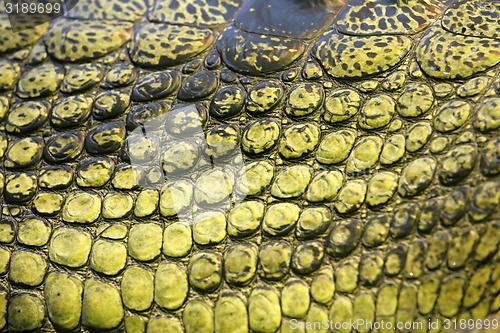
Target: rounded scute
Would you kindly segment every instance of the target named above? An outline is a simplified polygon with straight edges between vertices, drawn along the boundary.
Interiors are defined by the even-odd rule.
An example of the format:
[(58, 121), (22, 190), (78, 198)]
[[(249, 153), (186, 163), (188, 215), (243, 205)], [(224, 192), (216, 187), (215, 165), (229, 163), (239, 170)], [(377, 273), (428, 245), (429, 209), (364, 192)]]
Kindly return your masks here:
[(86, 264), (91, 250), (92, 238), (87, 232), (71, 228), (60, 227), (54, 230), (49, 245), (49, 258), (52, 262), (72, 268), (77, 268)]
[(122, 278), (120, 287), (122, 299), (125, 306), (130, 309), (138, 311), (142, 311), (148, 309), (151, 305), (153, 301), (154, 286), (153, 281), (153, 275), (150, 271), (138, 266), (131, 266), (124, 271)]
[(39, 285), (43, 282), (47, 268), (47, 263), (44, 257), (36, 253), (25, 251), (14, 251), (10, 258), (10, 265), (8, 278), (11, 283), (34, 287)]
[(354, 130), (347, 129), (329, 133), (324, 136), (319, 145), (318, 149), (316, 153), (316, 158), (320, 163), (327, 164), (336, 164), (344, 161), (349, 155), (357, 137), (357, 134)]
[(229, 198), (233, 191), (235, 179), (233, 172), (229, 168), (219, 167), (214, 167), (216, 168), (206, 170), (199, 176), (195, 185), (194, 194), (194, 198), (199, 205), (206, 206), (212, 206), (225, 203), (229, 200)]
[(291, 231), (298, 219), (300, 211), (300, 207), (295, 204), (291, 203), (277, 203), (269, 206), (264, 216), (262, 230), (266, 233), (272, 236), (284, 235)]
[(56, 104), (53, 107), (50, 117), (50, 124), (57, 128), (64, 128), (75, 127), (83, 124), (89, 117), (91, 112), (93, 100), (89, 95), (74, 95), (58, 100)]
[(312, 152), (317, 146), (319, 142), (321, 132), (318, 126), (313, 123), (302, 123), (300, 124), (294, 125), (286, 129), (283, 133), (278, 149), (282, 156), (287, 159), (295, 159), (303, 157)]
[(7, 202), (14, 203), (22, 203), (26, 202), (30, 200), (35, 196), (37, 188), (36, 178), (33, 174), (27, 173), (16, 173), (8, 175), (5, 179), (4, 192), (4, 197)]
[(251, 87), (247, 98), (246, 109), (249, 113), (256, 114), (262, 114), (269, 111), (279, 103), (282, 98), (284, 94), (284, 90), (282, 86), (279, 82), (266, 80)]
[(42, 137), (26, 137), (17, 140), (10, 144), (10, 145), (5, 153), (4, 166), (10, 169), (26, 169), (34, 166), (38, 164), (42, 157), (44, 147), (44, 143)]
[(102, 67), (96, 64), (89, 64), (77, 65), (70, 68), (67, 72), (61, 86), (61, 91), (68, 93), (72, 93), (87, 90), (101, 81), (103, 75), (102, 71)]
[(383, 141), (380, 137), (376, 136), (366, 136), (359, 140), (358, 142), (351, 152), (346, 162), (346, 172), (349, 174), (361, 174), (366, 171), (370, 170), (377, 162), (379, 158), (382, 149)]
[(304, 165), (294, 165), (285, 168), (275, 177), (274, 182), (271, 188), (271, 195), (278, 198), (291, 198), (298, 197), (304, 193), (311, 179), (311, 170), (308, 166)]
[(127, 252), (125, 245), (117, 242), (101, 240), (97, 240), (93, 245), (92, 251), (90, 257), (90, 267), (97, 272), (110, 276), (118, 274), (126, 266)]
[(186, 333), (209, 333), (214, 331), (214, 321), (213, 304), (202, 300), (195, 299), (187, 303), (182, 315), (184, 326)]
[(160, 225), (153, 223), (134, 224), (130, 229), (128, 240), (128, 254), (139, 261), (148, 261), (152, 260), (160, 255), (162, 244), (162, 229)]
[(85, 283), (83, 295), (82, 318), (82, 324), (88, 328), (100, 330), (107, 330), (115, 328), (122, 322), (124, 315), (124, 311), (121, 298), (118, 289), (109, 283), (99, 281), (95, 279), (88, 279)]
[(368, 130), (372, 130), (380, 128), (386, 126), (392, 119), (395, 113), (396, 107), (396, 103), (390, 96), (385, 94), (381, 94), (370, 99), (365, 103), (359, 114), (358, 119), (358, 125), (363, 129)]
[(295, 233), (298, 239), (308, 239), (320, 235), (325, 232), (329, 224), (332, 217), (332, 213), (330, 209), (324, 206), (318, 207), (309, 207), (302, 210), (298, 220), (296, 229)]
[(500, 97), (492, 97), (484, 100), (477, 106), (473, 123), (473, 126), (477, 129), (482, 132), (487, 132), (495, 130), (500, 127)]
[(362, 103), (361, 98), (358, 92), (352, 89), (342, 89), (334, 91), (331, 95), (326, 97), (324, 104), (324, 109), (323, 118), (327, 123), (333, 124), (347, 120), (354, 116), (358, 111)]
[(280, 325), (281, 321), (281, 310), (279, 294), (274, 287), (262, 286), (257, 286), (253, 288), (248, 301), (249, 323), (250, 329), (257, 332), (270, 333), (275, 332)]
[(365, 181), (359, 179), (357, 180), (351, 180), (347, 181), (338, 194), (335, 201), (334, 206), (336, 210), (339, 214), (349, 214), (357, 210), (361, 207), (364, 202), (366, 197), (367, 185)]
[(54, 94), (58, 89), (64, 77), (64, 73), (61, 67), (51, 63), (47, 63), (28, 70), (23, 73), (17, 83), (16, 94), (20, 97), (25, 99), (30, 98), (45, 97), (45, 96)]
[(433, 179), (437, 163), (434, 159), (425, 157), (414, 160), (409, 163), (403, 171), (399, 180), (398, 191), (401, 196), (406, 197), (414, 196), (420, 193), (429, 186)]
[(332, 171), (323, 171), (315, 175), (312, 179), (308, 187), (307, 191), (305, 195), (306, 199), (311, 202), (316, 202), (331, 201), (335, 198), (341, 187), (343, 183), (344, 177), (340, 171), (334, 170)]
[(453, 100), (443, 104), (440, 108), (436, 110), (434, 117), (434, 126), (437, 131), (445, 133), (455, 130), (461, 127), (467, 121), (472, 110), (471, 106), (468, 102), (460, 100)]
[(231, 237), (242, 238), (250, 236), (257, 232), (260, 227), (264, 215), (265, 205), (261, 201), (253, 200), (249, 200), (237, 204), (229, 211), (228, 218), (227, 232)]
[(72, 223), (91, 223), (96, 221), (99, 217), (101, 213), (101, 198), (96, 194), (88, 192), (74, 192), (67, 198), (65, 204), (63, 208), (62, 216), (64, 221)]
[(219, 253), (211, 252), (199, 252), (191, 257), (188, 268), (189, 284), (201, 292), (212, 292), (218, 288), (222, 280), (222, 258)]
[[(261, 75), (280, 71), (288, 67), (298, 59), (305, 51), (305, 46), (303, 42), (297, 39), (272, 37), (245, 32), (235, 27), (229, 27), (222, 34), (217, 43), (217, 47), (225, 64), (232, 69), (238, 72), (244, 73)], [(272, 52), (273, 56), (269, 56)]]
[(26, 133), (37, 130), (39, 128), (46, 122), (50, 108), (49, 104), (45, 102), (35, 101), (28, 101), (16, 104), (11, 107), (6, 119), (6, 131), (12, 134)]
[(38, 330), (42, 327), (45, 315), (45, 308), (44, 304), (40, 298), (33, 294), (25, 293), (14, 295), (10, 298), (7, 311), (10, 330), (15, 332), (32, 331)]
[(271, 150), (276, 146), (281, 132), (280, 124), (276, 120), (263, 118), (255, 121), (247, 125), (242, 136), (241, 145), (244, 152), (250, 155), (257, 155), (269, 152)]
[(257, 269), (258, 249), (254, 244), (248, 243), (240, 243), (232, 246), (227, 250), (224, 256), (224, 275), (227, 282), (233, 285), (240, 286), (247, 285), (254, 278)]
[(266, 280), (274, 281), (278, 281), (288, 274), (292, 251), (289, 243), (285, 241), (281, 241), (270, 241), (260, 246), (259, 257), (259, 275)]
[(223, 241), (226, 235), (226, 219), (225, 215), (221, 212), (213, 211), (215, 212), (204, 212), (195, 216), (193, 222), (193, 238), (195, 242), (199, 245), (213, 245), (219, 243)]
[(215, 331), (223, 333), (249, 333), (248, 324), (248, 314), (246, 300), (244, 297), (231, 291), (222, 291), (216, 302), (215, 306), (214, 321)]
[(138, 79), (132, 91), (131, 98), (134, 101), (142, 102), (166, 97), (176, 92), (180, 85), (181, 78), (179, 73), (175, 71), (164, 71), (160, 72), (156, 72), (147, 74)]
[(434, 102), (434, 98), (433, 91), (428, 85), (420, 83), (415, 83), (407, 85), (404, 91), (400, 96), (397, 101), (397, 110), (400, 115), (404, 117), (417, 117), (427, 112), (432, 106)]
[(214, 72), (210, 71), (200, 71), (191, 76), (186, 80), (185, 80), (179, 89), (177, 97), (181, 100), (186, 101), (193, 101), (202, 99), (212, 94), (217, 88), (219, 84), (219, 78)]
[(168, 310), (175, 310), (181, 307), (184, 303), (188, 294), (189, 288), (187, 275), (184, 268), (174, 263), (170, 263), (162, 262), (157, 268), (155, 275), (155, 281), (154, 279), (155, 286), (154, 301), (160, 306)]
[(327, 253), (334, 257), (344, 257), (348, 255), (357, 245), (361, 237), (362, 231), (362, 226), (360, 220), (351, 220), (344, 223), (336, 223), (328, 236), (326, 243), (326, 247)]
[(287, 103), (285, 110), (286, 114), (292, 117), (298, 117), (310, 115), (320, 107), (323, 101), (324, 97), (324, 92), (321, 86), (317, 84), (309, 83), (303, 83), (292, 87), (289, 93)]
[(238, 114), (242, 110), (245, 100), (246, 95), (245, 91), (241, 88), (237, 86), (229, 86), (221, 89), (217, 92), (211, 102), (210, 107), (210, 114), (217, 118), (222, 119), (232, 117)]
[(49, 318), (54, 325), (59, 328), (68, 330), (75, 329), (79, 324), (81, 315), (83, 286), (80, 280), (74, 276), (64, 273), (53, 272), (49, 274), (45, 284), (44, 293), (47, 306), (47, 310)]
[(323, 260), (324, 256), (324, 252), (323, 245), (318, 241), (308, 241), (310, 242), (305, 242), (295, 248), (295, 250), (292, 256), (292, 267), (295, 272), (299, 274), (305, 275), (314, 272), (319, 269)]
[(44, 158), (49, 162), (55, 163), (59, 163), (69, 161), (74, 159), (79, 156), (83, 149), (84, 145), (84, 136), (82, 132), (72, 132), (65, 132), (52, 136), (46, 143), (44, 150)]

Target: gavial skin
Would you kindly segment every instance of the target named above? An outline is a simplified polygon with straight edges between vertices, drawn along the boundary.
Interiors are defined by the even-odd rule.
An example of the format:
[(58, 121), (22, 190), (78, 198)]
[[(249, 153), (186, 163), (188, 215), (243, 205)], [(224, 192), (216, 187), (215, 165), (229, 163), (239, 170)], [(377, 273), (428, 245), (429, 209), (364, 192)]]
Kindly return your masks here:
[[(317, 323), (369, 322), (420, 323), (422, 328), (398, 330), (427, 332), (427, 320), (493, 319), (500, 311), (500, 179), (500, 0), (80, 0), (66, 15), (23, 31), (12, 31), (3, 8), (0, 17), (0, 332), (39, 332), (218, 333), (329, 332), (328, 327)], [(349, 325), (331, 331), (352, 332)], [(356, 331), (369, 332), (371, 327), (361, 326)]]

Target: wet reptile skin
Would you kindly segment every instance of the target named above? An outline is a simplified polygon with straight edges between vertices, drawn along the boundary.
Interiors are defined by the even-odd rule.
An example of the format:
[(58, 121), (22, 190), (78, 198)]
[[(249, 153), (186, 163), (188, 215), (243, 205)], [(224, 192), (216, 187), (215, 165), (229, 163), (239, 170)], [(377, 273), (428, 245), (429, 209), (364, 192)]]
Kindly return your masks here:
[(500, 5), (499, 1), (377, 0), (148, 0), (81, 0), (66, 16), (19, 33), (9, 29), (7, 16), (0, 13), (0, 204), (0, 328), (4, 331), (99, 331), (167, 333), (324, 332), (328, 329), (304, 324), (331, 320), (336, 323), (357, 320), (399, 322), (472, 318), (481, 319), (497, 315), (500, 308), (499, 220), (500, 127)]

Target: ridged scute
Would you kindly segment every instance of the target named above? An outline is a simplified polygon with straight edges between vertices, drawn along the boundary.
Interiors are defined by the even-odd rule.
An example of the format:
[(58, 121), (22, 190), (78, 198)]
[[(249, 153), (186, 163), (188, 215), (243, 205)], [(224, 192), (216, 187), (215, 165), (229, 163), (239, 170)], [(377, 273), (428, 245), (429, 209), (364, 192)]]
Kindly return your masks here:
[(456, 35), (447, 31), (436, 25), (429, 29), (424, 35), (417, 46), (416, 55), (418, 61), (423, 71), (430, 76), (439, 79), (450, 79), (467, 78), (477, 73), (488, 69), (500, 62), (500, 41), (494, 39)]
[(408, 0), (404, 1), (388, 0), (350, 0), (346, 6), (340, 12), (336, 21), (339, 31), (346, 34), (363, 35), (407, 34), (412, 34), (420, 32), (432, 23), (442, 13), (442, 4), (437, 0)]
[(184, 63), (188, 61), (209, 47), (214, 39), (212, 31), (208, 29), (184, 26), (179, 26), (167, 24), (160, 24), (146, 23), (136, 29), (132, 42), (129, 49), (130, 55), (133, 62), (139, 65), (148, 67), (155, 66), (171, 66)]
[(89, 60), (103, 56), (119, 48), (130, 39), (130, 34), (131, 24), (115, 21), (99, 20), (91, 21), (84, 21), (69, 19), (61, 19), (54, 23), (51, 27), (46, 37), (45, 42), (49, 54), (59, 60), (71, 62)]
[(498, 14), (500, 10), (500, 3), (493, 1), (469, 0), (459, 0), (452, 3), (450, 7), (445, 11), (442, 20), (442, 26), (447, 30), (456, 34), (460, 34), (468, 36), (496, 38), (500, 38), (500, 26), (498, 20)]
[(405, 56), (409, 51), (412, 45), (412, 39), (402, 36), (384, 36), (364, 37), (345, 35), (335, 31), (330, 31), (322, 36), (316, 44), (313, 50), (313, 54), (323, 66), (328, 74), (333, 77), (346, 79), (353, 78), (361, 78), (383, 72), (397, 65)]

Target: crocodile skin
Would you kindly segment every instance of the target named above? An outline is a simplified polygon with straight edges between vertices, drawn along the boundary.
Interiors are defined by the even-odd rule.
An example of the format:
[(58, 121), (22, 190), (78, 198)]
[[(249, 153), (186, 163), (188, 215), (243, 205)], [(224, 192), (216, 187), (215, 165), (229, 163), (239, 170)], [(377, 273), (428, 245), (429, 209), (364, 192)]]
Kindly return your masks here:
[(81, 0), (63, 16), (23, 31), (13, 31), (3, 6), (0, 15), (0, 331), (197, 333), (352, 332), (351, 326), (329, 328), (324, 323), (376, 322), (421, 324), (423, 328), (378, 330), (358, 325), (357, 332), (428, 331), (429, 321), (496, 318), (500, 309), (500, 212), (500, 68), (500, 1), (466, 0), (272, 0)]

